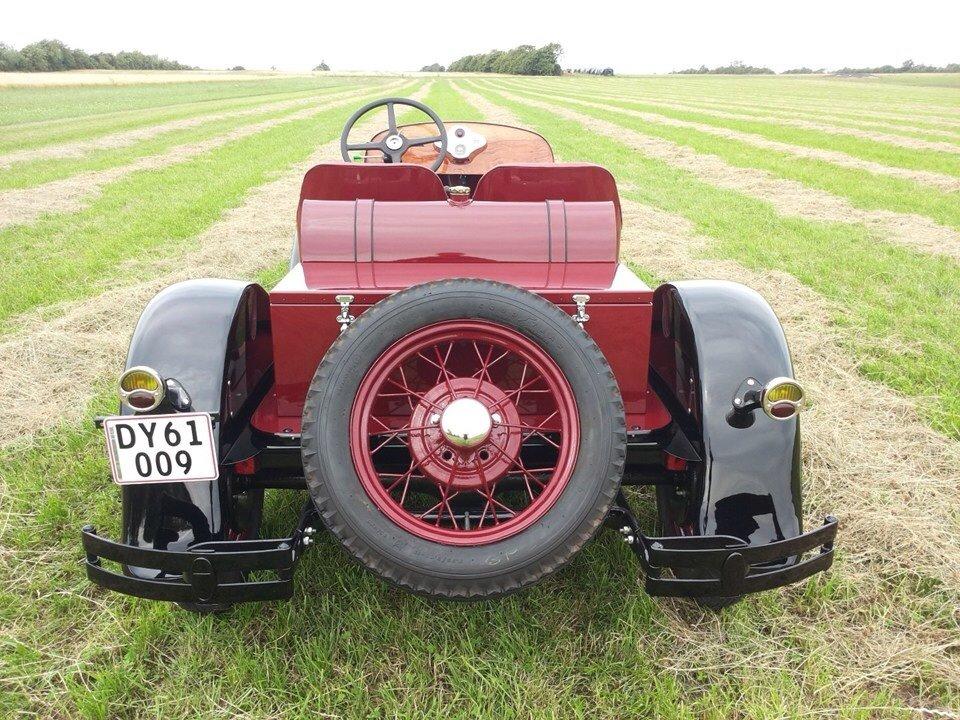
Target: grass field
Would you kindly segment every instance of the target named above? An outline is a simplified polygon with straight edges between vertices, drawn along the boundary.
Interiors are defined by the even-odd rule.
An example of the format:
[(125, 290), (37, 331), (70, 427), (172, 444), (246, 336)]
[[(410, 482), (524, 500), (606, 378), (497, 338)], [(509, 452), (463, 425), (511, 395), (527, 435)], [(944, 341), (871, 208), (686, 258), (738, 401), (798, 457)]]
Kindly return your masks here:
[[(571, 718), (960, 718), (960, 76), (903, 76), (874, 78), (665, 76), (628, 78), (370, 77), (328, 75), (65, 87), (0, 86), (0, 718), (336, 717)], [(214, 275), (274, 282), (284, 273), (300, 176), (312, 162), (338, 157), (335, 143), (344, 120), (363, 101), (391, 93), (418, 96), (448, 119), (518, 123), (548, 137), (559, 160), (603, 163), (618, 179), (624, 210), (622, 256), (649, 282), (701, 276), (734, 279), (760, 289), (780, 316), (813, 403), (804, 418), (805, 510), (809, 524), (831, 511), (842, 519), (838, 561), (828, 575), (749, 599), (719, 615), (646, 595), (629, 551), (611, 534), (600, 534), (568, 568), (531, 590), (501, 601), (475, 604), (430, 603), (386, 587), (357, 567), (327, 538), (305, 557), (291, 603), (240, 607), (224, 618), (199, 618), (167, 605), (100, 592), (86, 583), (77, 532), (87, 521), (114, 535), (119, 527), (119, 493), (110, 481), (100, 435), (86, 419), (115, 407), (112, 387), (140, 308), (159, 288), (178, 279)], [(267, 533), (282, 534), (291, 527), (302, 497), (268, 496)], [(641, 507), (652, 522), (651, 499), (641, 495)]]

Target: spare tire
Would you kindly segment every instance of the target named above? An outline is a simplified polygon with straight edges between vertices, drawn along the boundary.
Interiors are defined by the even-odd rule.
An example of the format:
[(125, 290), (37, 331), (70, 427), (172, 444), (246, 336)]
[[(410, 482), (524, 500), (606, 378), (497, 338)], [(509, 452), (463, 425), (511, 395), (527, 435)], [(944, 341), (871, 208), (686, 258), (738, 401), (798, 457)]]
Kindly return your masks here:
[(304, 408), (302, 436), (303, 460), (307, 486), (325, 525), (355, 559), (385, 579), (417, 593), (450, 598), (483, 598), (517, 590), (560, 568), (597, 532), (619, 488), (627, 446), (623, 407), (616, 380), (604, 356), (589, 335), (553, 303), (517, 287), (488, 281), (460, 279), (427, 283), (393, 294), (363, 313), (328, 350), (311, 383)]

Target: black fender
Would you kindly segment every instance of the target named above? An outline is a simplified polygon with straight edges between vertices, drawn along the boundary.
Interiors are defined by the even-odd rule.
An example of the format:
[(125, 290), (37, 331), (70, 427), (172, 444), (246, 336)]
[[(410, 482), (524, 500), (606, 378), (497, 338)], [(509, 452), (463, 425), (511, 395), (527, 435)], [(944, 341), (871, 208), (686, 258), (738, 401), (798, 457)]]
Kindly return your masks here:
[(693, 442), (701, 461), (690, 463), (689, 485), (676, 493), (665, 488), (657, 495), (666, 534), (733, 535), (755, 546), (798, 536), (802, 531), (800, 434), (799, 419), (773, 420), (757, 409), (748, 427), (737, 427), (728, 421), (735, 391), (750, 376), (764, 383), (775, 377), (793, 377), (792, 361), (782, 327), (768, 303), (754, 290), (734, 282), (708, 281), (673, 282), (661, 286), (655, 291), (653, 329), (651, 337), (651, 384), (670, 411), (677, 428)]
[[(221, 465), (221, 478), (213, 482), (171, 483), (123, 486), (122, 542), (129, 545), (180, 551), (197, 542), (225, 539), (238, 512), (232, 493), (232, 475), (224, 470), (222, 460), (249, 428), (249, 419), (272, 376), (272, 343), (270, 335), (269, 301), (266, 292), (259, 285), (238, 281), (205, 279), (180, 282), (161, 291), (148, 304), (141, 315), (129, 346), (126, 368), (142, 365), (154, 368), (163, 377), (179, 380), (191, 397), (192, 410), (215, 413), (214, 433)], [(127, 572), (139, 575), (158, 572), (127, 568)], [(254, 510), (259, 524), (259, 506)], [(122, 414), (132, 414), (123, 407)]]

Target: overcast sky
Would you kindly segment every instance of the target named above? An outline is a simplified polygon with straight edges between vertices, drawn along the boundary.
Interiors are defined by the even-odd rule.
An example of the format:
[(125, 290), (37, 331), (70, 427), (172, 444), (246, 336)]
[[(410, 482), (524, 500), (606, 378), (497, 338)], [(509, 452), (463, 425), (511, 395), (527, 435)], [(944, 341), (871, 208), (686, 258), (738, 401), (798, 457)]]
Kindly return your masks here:
[(900, 63), (907, 58), (932, 65), (960, 61), (960, 0), (895, 2), (837, 0), (649, 3), (605, 0), (533, 2), (521, 0), (467, 0), (419, 3), (385, 2), (294, 2), (287, 0), (251, 3), (210, 0), (168, 0), (161, 3), (59, 0), (6, 3), (0, 14), (0, 41), (17, 47), (44, 38), (58, 39), (90, 52), (136, 49), (206, 68), (244, 67), (307, 70), (324, 60), (335, 70), (412, 70), (433, 62), (445, 64), (462, 55), (523, 44), (561, 43), (566, 52), (560, 62), (564, 67), (611, 66), (619, 73), (660, 73), (700, 65), (724, 65), (736, 60), (780, 70), (801, 66), (835, 68)]

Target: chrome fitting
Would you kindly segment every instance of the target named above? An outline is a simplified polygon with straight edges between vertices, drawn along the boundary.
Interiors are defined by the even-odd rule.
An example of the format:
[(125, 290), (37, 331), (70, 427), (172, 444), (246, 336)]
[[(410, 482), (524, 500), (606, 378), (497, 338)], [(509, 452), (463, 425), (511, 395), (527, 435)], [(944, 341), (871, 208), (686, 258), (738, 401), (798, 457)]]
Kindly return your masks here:
[(582, 329), (584, 325), (590, 318), (586, 311), (587, 305), (590, 299), (589, 294), (575, 294), (571, 296), (576, 305), (577, 311), (572, 317)]
[(340, 306), (340, 313), (336, 318), (336, 322), (340, 323), (340, 329), (342, 333), (356, 318), (349, 313), (349, 307), (354, 299), (354, 295), (344, 294), (335, 295), (335, 300)]

